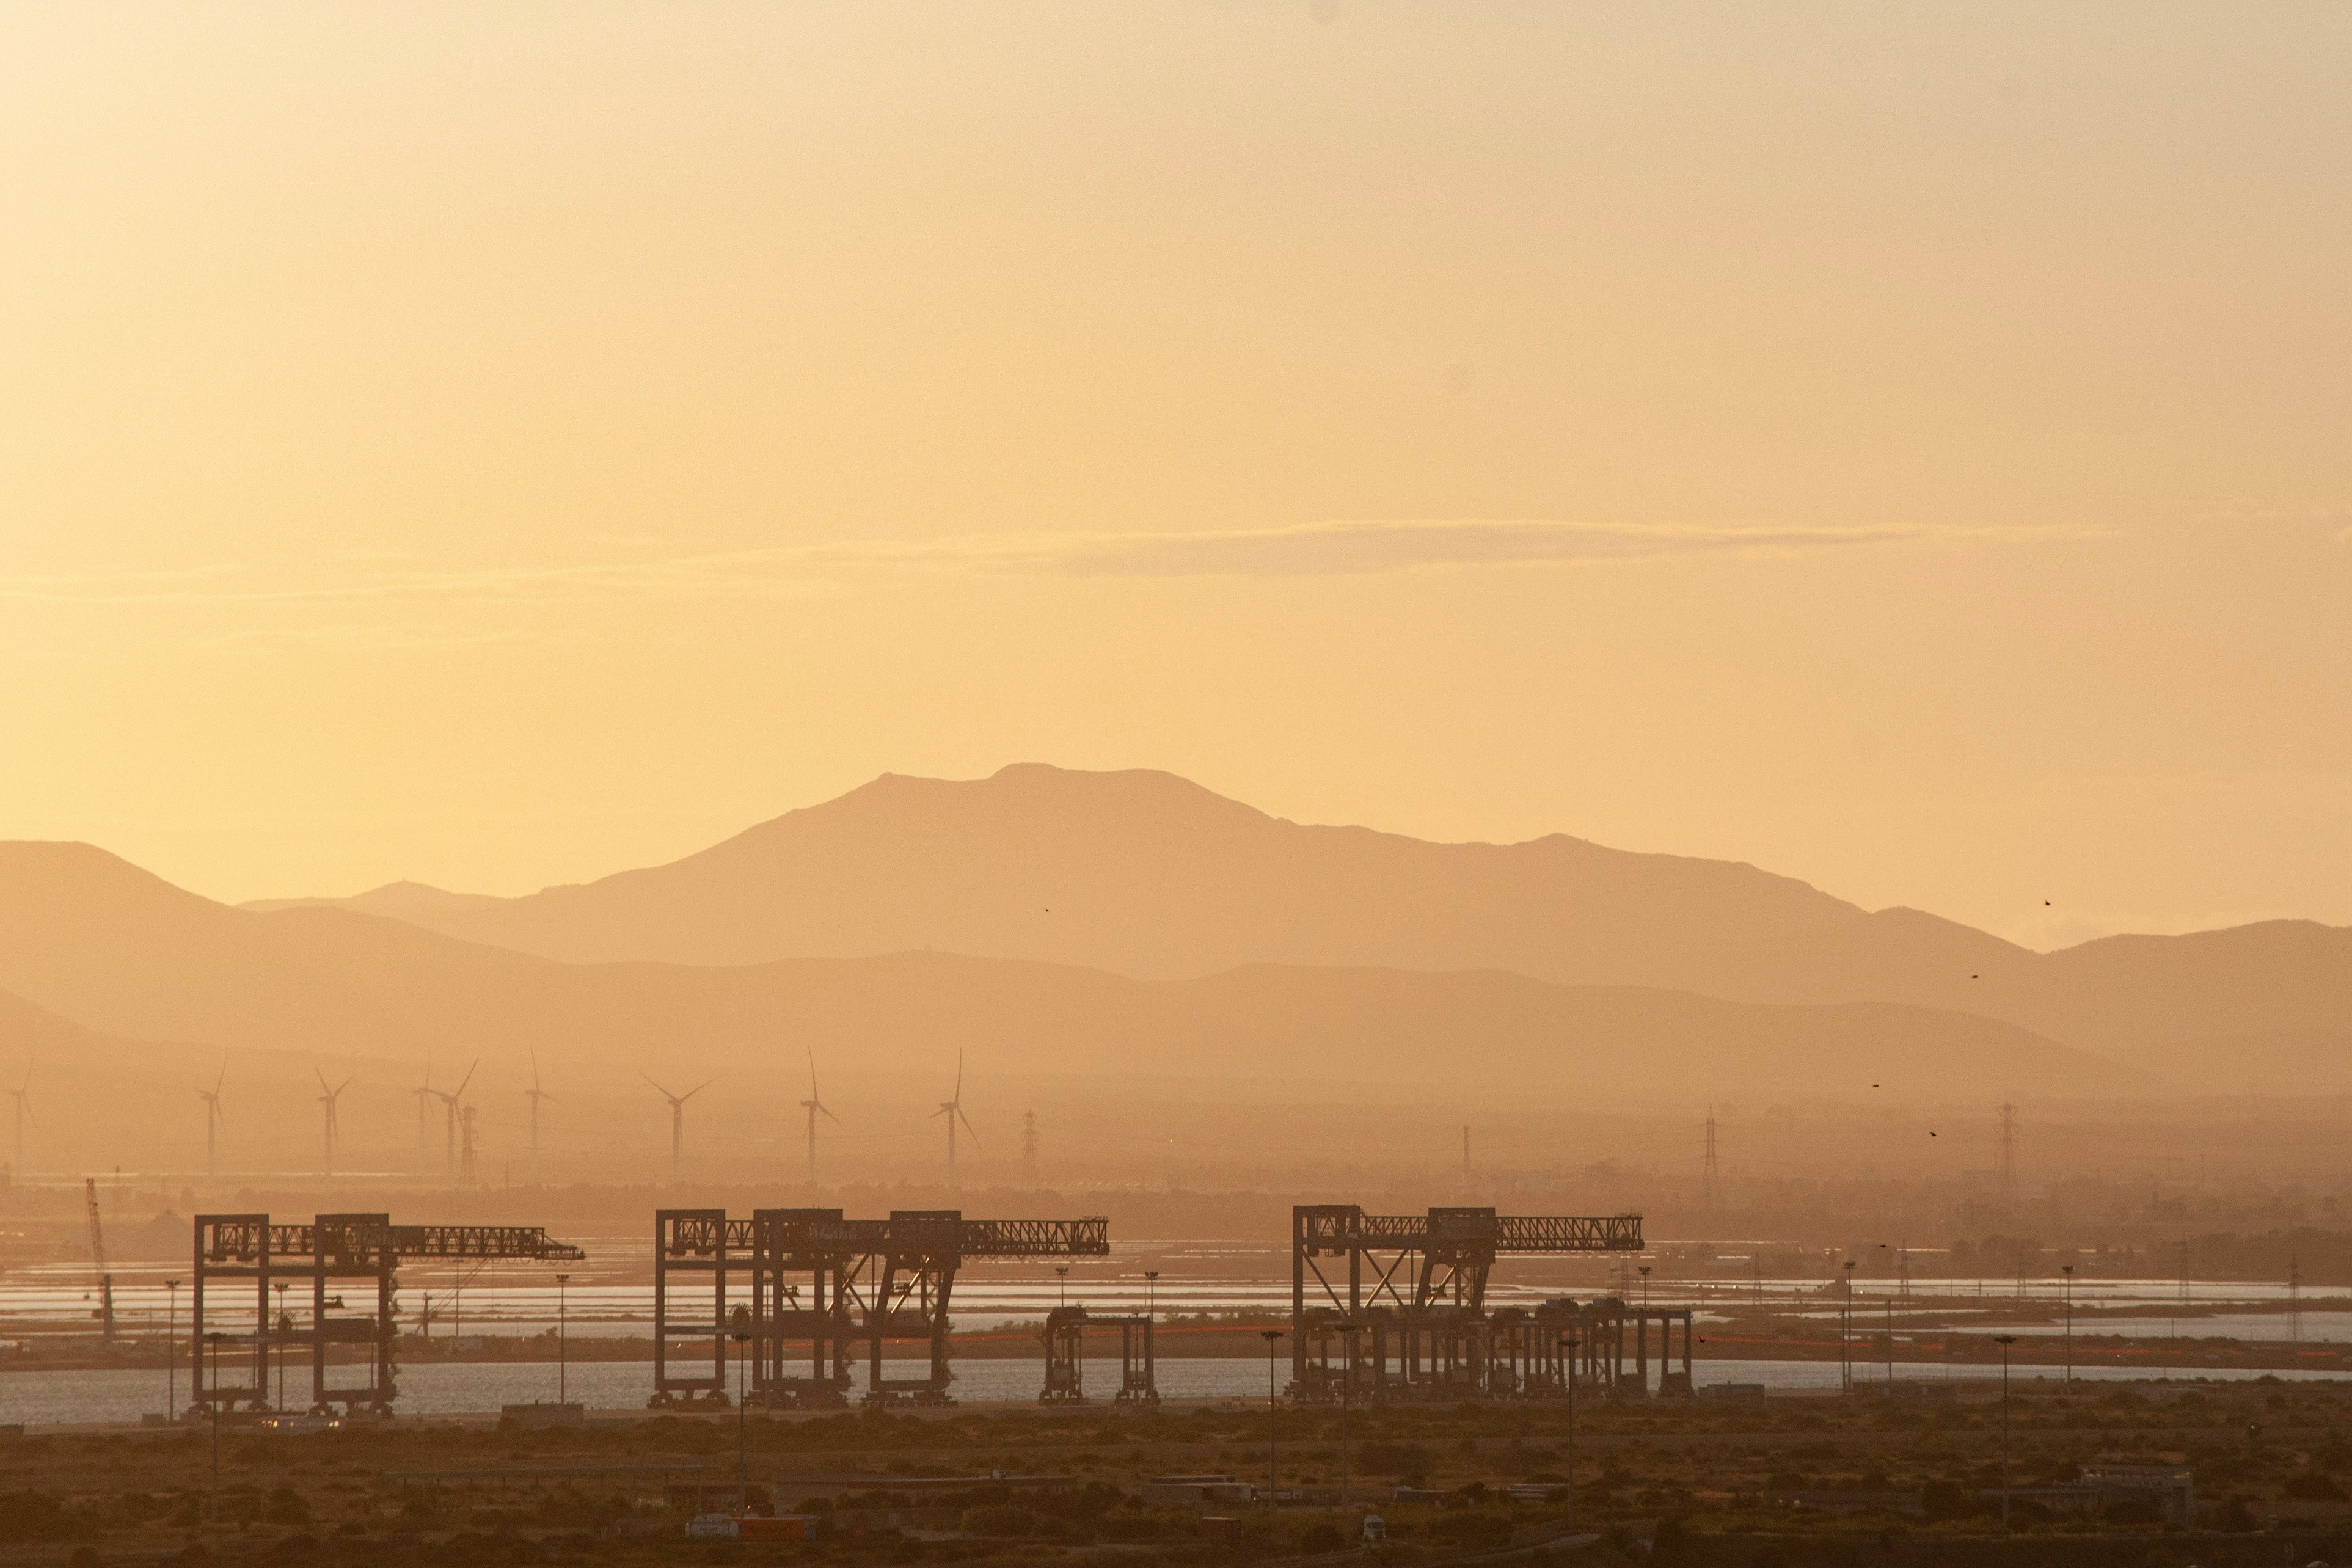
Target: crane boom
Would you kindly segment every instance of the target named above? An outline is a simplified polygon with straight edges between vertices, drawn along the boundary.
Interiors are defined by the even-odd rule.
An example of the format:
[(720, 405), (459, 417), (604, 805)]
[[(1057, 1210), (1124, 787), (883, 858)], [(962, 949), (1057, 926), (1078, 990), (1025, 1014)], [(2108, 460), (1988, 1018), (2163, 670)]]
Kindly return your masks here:
[(100, 1303), (97, 1315), (101, 1319), (104, 1342), (110, 1347), (116, 1338), (110, 1273), (106, 1260), (100, 1201), (94, 1176), (86, 1180), (86, 1206), (92, 1265), (98, 1276)]

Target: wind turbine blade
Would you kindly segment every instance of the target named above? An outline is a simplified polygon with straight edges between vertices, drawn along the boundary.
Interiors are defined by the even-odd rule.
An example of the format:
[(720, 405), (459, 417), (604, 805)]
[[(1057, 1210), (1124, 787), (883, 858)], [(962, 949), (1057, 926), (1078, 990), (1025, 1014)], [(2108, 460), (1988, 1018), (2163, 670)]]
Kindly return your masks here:
[(956, 1108), (957, 1116), (971, 1137), (975, 1145), (980, 1142), (977, 1132), (962, 1111), (959, 1104)]
[(681, 1103), (698, 1094), (716, 1082), (716, 1076), (712, 1079), (707, 1080), (685, 1095), (680, 1097)]
[(216, 1097), (225, 1082), (226, 1063), (225, 1059), (222, 1068), (216, 1081), (215, 1093)]
[(314, 1074), (317, 1078), (323, 1092), (328, 1089), (328, 1084), (323, 1076), (323, 1071), (314, 1066)]
[(355, 1081), (356, 1074), (347, 1076), (342, 1084), (335, 1088), (334, 1094), (339, 1097), (343, 1091), (348, 1088), (351, 1082)]
[(823, 1113), (825, 1116), (834, 1121), (838, 1124), (841, 1124), (841, 1119), (827, 1107), (824, 1106), (821, 1102), (816, 1103), (815, 1108)]
[(478, 1057), (469, 1066), (466, 1075), (454, 1095), (461, 1097), (478, 1066)]
[(535, 1091), (539, 1089), (541, 1084), (540, 1066), (537, 1061), (535, 1046), (530, 1051), (530, 1059), (533, 1069), (533, 1087)]
[(964, 1063), (962, 1052), (960, 1049), (953, 1102), (960, 1106), (961, 1101), (961, 1087)]
[(640, 1076), (666, 1098), (675, 1102), (678, 1097), (674, 1095), (656, 1081), (651, 1079), (649, 1075), (641, 1071)]
[(818, 1090), (816, 1071), (814, 1061), (813, 1048), (808, 1048), (807, 1055), (811, 1079), (813, 1101), (821, 1101), (821, 1096)]
[(33, 1074), (35, 1064), (37, 1058), (28, 1057), (23, 1081), (20, 1086), (20, 1091), (28, 1091), (30, 1080)]
[(940, 1109), (932, 1113), (927, 1119), (935, 1119), (940, 1116), (949, 1114), (953, 1107), (947, 1105), (942, 1105)]

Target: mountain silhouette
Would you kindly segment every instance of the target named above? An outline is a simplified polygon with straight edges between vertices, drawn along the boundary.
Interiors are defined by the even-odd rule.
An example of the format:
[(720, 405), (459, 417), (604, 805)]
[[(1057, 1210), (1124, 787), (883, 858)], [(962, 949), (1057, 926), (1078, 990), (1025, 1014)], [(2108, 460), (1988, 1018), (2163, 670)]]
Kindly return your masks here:
[(1863, 912), (1791, 879), (1727, 862), (1615, 851), (1559, 834), (1517, 845), (1438, 844), (1361, 828), (1306, 826), (1273, 817), (1162, 771), (1093, 773), (1021, 764), (973, 782), (885, 776), (825, 804), (790, 812), (678, 862), (511, 899), (485, 899), (399, 883), (349, 900), (276, 901), (257, 909), (320, 903), (396, 916), (443, 933), (569, 961), (637, 959), (718, 965), (921, 949), (1080, 965), (1144, 978), (1193, 977), (1249, 963), (1503, 969), (1566, 984), (1655, 979), (1659, 955), (1694, 946), (1781, 937)]
[(1559, 834), (1512, 845), (1433, 843), (1360, 828), (1307, 826), (1277, 819), (1160, 771), (1092, 773), (1022, 764), (973, 782), (885, 776), (834, 800), (773, 819), (684, 860), (514, 899), (480, 898), (400, 883), (349, 900), (288, 901), (389, 915), (446, 935), (558, 959), (739, 965), (788, 957), (868, 956), (919, 948), (1094, 967), (1140, 978), (1199, 977), (1246, 965), (1504, 970), (1554, 984), (1654, 986), (1732, 1000), (1794, 1004), (1888, 1003), (1980, 1014), (2189, 1082), (2224, 1088), (2244, 1070), (2292, 1079), (2331, 1042), (2352, 1045), (2352, 930), (2284, 921), (2183, 936), (2116, 936), (2043, 955), (1915, 909), (1865, 911), (1793, 879), (1731, 862), (1616, 851)]
[(1789, 1006), (1732, 1002), (1640, 987), (1568, 987), (1499, 971), (1250, 965), (1193, 978), (1147, 980), (1074, 966), (922, 952), (722, 967), (643, 962), (570, 964), (446, 936), (400, 920), (336, 908), (236, 909), (205, 900), (86, 844), (0, 843), (0, 987), (107, 1033), (217, 1047), (405, 1061), (537, 1051), (552, 1064), (616, 1072), (681, 1057), (717, 1071), (812, 1043), (869, 1071), (929, 1069), (955, 1047), (986, 1058), (995, 1071), (1079, 1079), (1149, 1073), (1255, 1082), (1313, 1077), (1412, 1095), (1432, 1077), (1501, 1095), (1602, 1097), (1620, 1103), (1683, 1102), (1703, 1082), (1710, 1093), (1930, 1099), (2150, 1092), (2153, 1079), (1994, 1020), (1904, 1005)]

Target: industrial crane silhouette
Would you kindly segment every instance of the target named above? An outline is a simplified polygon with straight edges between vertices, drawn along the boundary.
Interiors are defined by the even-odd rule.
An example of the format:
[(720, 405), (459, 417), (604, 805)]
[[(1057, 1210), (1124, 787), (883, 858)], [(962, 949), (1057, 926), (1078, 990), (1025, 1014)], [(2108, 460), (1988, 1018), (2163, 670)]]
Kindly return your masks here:
[(684, 1143), (683, 1129), (683, 1108), (686, 1103), (717, 1080), (708, 1080), (682, 1095), (673, 1093), (641, 1071), (641, 1076), (669, 1102), (672, 1114), (673, 1183), (681, 1180)]
[(947, 1120), (948, 1147), (948, 1185), (952, 1190), (957, 1185), (957, 1125), (960, 1120), (977, 1143), (979, 1142), (976, 1129), (972, 1127), (963, 1111), (961, 1101), (961, 1088), (963, 1072), (963, 1058), (960, 1051), (954, 1094), (950, 1100), (940, 1103), (939, 1109), (932, 1113), (933, 1117), (944, 1116)]
[(110, 1348), (115, 1343), (116, 1329), (111, 1275), (107, 1260), (99, 1197), (94, 1177), (88, 1177), (85, 1182), (86, 1216), (92, 1265), (98, 1280), (100, 1304), (94, 1315), (101, 1320), (104, 1343)]
[(323, 1175), (330, 1176), (333, 1176), (335, 1157), (339, 1145), (338, 1101), (341, 1092), (348, 1088), (355, 1076), (346, 1078), (341, 1085), (330, 1087), (321, 1071), (314, 1068), (322, 1092), (318, 1100), (324, 1109), (324, 1146)]
[(225, 1083), (226, 1065), (225, 1061), (213, 1091), (198, 1089), (194, 1092), (205, 1104), (206, 1169), (208, 1178), (216, 1176), (216, 1133), (225, 1124), (225, 1113), (221, 1105), (221, 1090)]
[(814, 1184), (817, 1176), (817, 1118), (820, 1113), (840, 1125), (840, 1119), (821, 1102), (812, 1049), (809, 1052), (809, 1067), (811, 1077), (811, 1097), (800, 1103), (807, 1113), (806, 1136), (809, 1180)]

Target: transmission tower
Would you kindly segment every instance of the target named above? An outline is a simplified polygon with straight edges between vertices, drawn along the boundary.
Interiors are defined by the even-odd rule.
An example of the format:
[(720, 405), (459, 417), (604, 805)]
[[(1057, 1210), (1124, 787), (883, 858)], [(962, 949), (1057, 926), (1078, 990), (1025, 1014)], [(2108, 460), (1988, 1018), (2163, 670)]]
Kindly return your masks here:
[(1714, 1111), (1710, 1104), (1705, 1126), (1705, 1147), (1702, 1186), (1702, 1198), (1705, 1208), (1711, 1214), (1717, 1207), (1718, 1197), (1717, 1124)]
[(1024, 1112), (1021, 1144), (1024, 1189), (1032, 1192), (1038, 1190), (1037, 1166), (1038, 1133), (1036, 1113), (1033, 1110)]
[(2005, 1194), (2013, 1198), (2015, 1192), (2015, 1106), (2005, 1101), (2000, 1107), (2000, 1149), (2001, 1178)]

